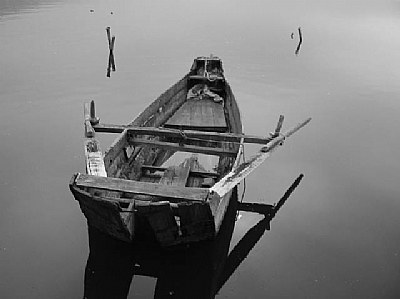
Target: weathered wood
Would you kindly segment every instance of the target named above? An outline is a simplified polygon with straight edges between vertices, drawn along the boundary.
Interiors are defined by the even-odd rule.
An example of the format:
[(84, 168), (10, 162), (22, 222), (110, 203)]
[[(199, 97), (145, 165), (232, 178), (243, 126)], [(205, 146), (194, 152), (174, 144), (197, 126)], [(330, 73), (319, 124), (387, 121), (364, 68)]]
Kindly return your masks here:
[(118, 138), (114, 140), (114, 141), (107, 151), (105, 152), (104, 159), (106, 168), (110, 175), (115, 173), (115, 169), (111, 169), (114, 162), (116, 161), (117, 157), (122, 156), (124, 155), (123, 151), (126, 146), (128, 146), (127, 140), (126, 138), (126, 134), (121, 134)]
[(239, 202), (238, 205), (238, 210), (241, 211), (250, 212), (254, 212), (265, 215), (269, 214), (273, 211), (274, 207), (273, 205), (259, 203), (255, 203)]
[(84, 104), (84, 115), (85, 133), (85, 137), (90, 138), (96, 137), (95, 136), (95, 131), (93, 127), (93, 125), (98, 123), (100, 119), (95, 116), (95, 108), (93, 99), (90, 103), (86, 102)]
[(273, 139), (270, 137), (265, 137), (241, 134), (229, 133), (208, 132), (204, 131), (190, 130), (183, 130), (168, 128), (140, 127), (135, 127), (127, 125), (106, 124), (100, 123), (93, 126), (93, 127), (96, 132), (109, 133), (122, 133), (126, 128), (130, 135), (149, 135), (170, 137), (177, 138), (185, 136), (187, 139), (194, 138), (204, 140), (220, 141), (227, 142), (238, 142), (239, 144), (242, 137), (244, 143), (266, 144)]
[(243, 129), (241, 119), (240, 110), (237, 102), (230, 86), (227, 81), (225, 84), (225, 91), (226, 95), (225, 104), (225, 109), (227, 116), (226, 118), (228, 123), (229, 131), (233, 133), (239, 134), (243, 133)]
[(129, 128), (129, 125), (124, 125), (106, 124), (100, 123), (98, 124), (93, 126), (96, 132), (107, 133), (121, 133), (127, 128)]
[(95, 137), (95, 132), (89, 120), (85, 120), (85, 137), (90, 138), (91, 138)]
[[(113, 53), (115, 41), (115, 36), (112, 36), (110, 47), (110, 51)], [(115, 69), (112, 70), (115, 71)]]
[[(203, 239), (205, 234), (218, 232), (230, 202), (236, 202), (237, 190), (236, 184), (246, 175), (247, 168), (256, 167), (257, 159), (246, 165), (238, 166), (241, 150), (240, 145), (244, 142), (267, 144), (259, 154), (267, 155), (287, 137), (294, 132), (289, 131), (286, 136), (279, 135), (279, 129), (272, 135), (277, 138), (247, 136), (242, 134), (242, 128), (238, 106), (227, 82), (210, 83), (224, 99), (224, 106), (210, 101), (205, 104), (195, 101), (189, 110), (189, 104), (184, 107), (188, 88), (197, 82), (189, 81), (187, 75), (158, 98), (133, 121), (127, 126), (119, 126), (96, 124), (94, 109), (88, 109), (90, 117), (85, 117), (85, 123), (95, 131), (121, 133), (111, 147), (103, 162), (101, 152), (97, 147), (97, 141), (93, 138), (88, 139), (93, 141), (100, 156), (95, 161), (99, 160), (105, 164), (106, 170), (112, 173), (113, 178), (102, 177), (98, 175), (78, 175), (72, 184), (77, 196), (83, 195), (87, 202), (100, 205), (105, 201), (112, 203), (114, 208), (119, 208), (119, 214), (113, 215), (112, 222), (116, 216), (129, 230), (133, 221), (129, 220), (128, 213), (145, 215), (156, 211), (159, 215), (154, 215), (152, 226), (157, 236), (163, 239), (165, 243), (183, 243)], [(201, 153), (219, 156), (218, 174), (208, 175), (205, 170), (197, 167), (195, 171), (186, 165), (165, 170), (165, 179), (172, 185), (159, 184), (160, 178), (152, 178), (154, 183), (138, 181), (143, 171), (162, 170), (141, 165), (161, 165), (177, 151)], [(230, 172), (233, 168), (237, 170), (231, 177), (225, 175), (222, 196), (212, 188), (199, 188), (203, 181), (203, 177), (195, 177), (196, 171), (200, 176), (218, 178)], [(168, 130), (165, 125), (177, 112), (183, 112), (172, 125), (178, 128), (174, 130)], [(176, 221), (182, 225), (188, 224), (187, 232), (191, 232), (184, 236), (181, 225), (181, 230), (171, 229)], [(114, 42), (108, 30), (110, 51)], [(107, 227), (99, 226), (103, 231), (107, 232)], [(220, 120), (224, 120), (223, 126), (218, 126)], [(87, 216), (90, 225), (92, 214)], [(217, 130), (224, 130), (223, 134), (218, 134)], [(94, 222), (102, 222), (102, 216)], [(214, 132), (200, 132), (207, 129)], [(189, 116), (185, 119), (187, 111)], [(213, 182), (208, 182), (211, 187)], [(183, 215), (178, 215), (180, 210)], [(190, 129), (194, 127), (198, 130)], [(131, 236), (133, 231), (129, 231)]]
[(171, 207), (169, 202), (162, 202), (152, 205), (148, 213), (146, 213), (146, 217), (149, 223), (152, 228), (157, 240), (161, 245), (165, 246), (172, 245), (176, 242), (179, 235), (178, 229), (178, 225), (176, 221)]
[(101, 231), (106, 232), (110, 235), (118, 239), (122, 240), (126, 242), (131, 242), (132, 237), (126, 224), (121, 217), (120, 210), (118, 203), (110, 201), (100, 200), (93, 200), (91, 196), (86, 193), (82, 193), (78, 192), (75, 188), (71, 188), (72, 191), (75, 197), (79, 202), (82, 211), (88, 220), (91, 226), (96, 228)]
[(95, 136), (95, 132), (91, 124), (90, 119), (90, 103), (86, 102), (84, 104), (84, 115), (85, 133), (85, 137), (89, 138), (93, 138)]
[(96, 118), (95, 107), (95, 103), (93, 99), (90, 103), (90, 123), (93, 125), (98, 124), (100, 119), (97, 116)]
[(165, 124), (166, 127), (178, 127), (176, 128), (185, 127), (202, 127), (206, 126), (214, 128), (222, 128), (222, 130), (226, 130), (227, 124), (226, 124), (224, 112), (222, 103), (215, 103), (212, 99), (206, 98), (201, 99), (197, 98), (187, 100), (168, 120)]
[(280, 115), (277, 126), (275, 130), (274, 135), (275, 136), (279, 135), (283, 124), (284, 118), (284, 116), (282, 115)]
[(106, 31), (108, 40), (109, 49), (111, 50), (111, 38), (110, 27), (106, 27)]
[(141, 145), (145, 145), (169, 149), (176, 151), (184, 152), (199, 153), (211, 155), (224, 156), (236, 156), (237, 152), (233, 150), (221, 148), (205, 147), (190, 145), (183, 144), (181, 145), (177, 143), (165, 142), (154, 140), (145, 139), (139, 138), (134, 138), (129, 141), (133, 146)]
[(182, 186), (186, 186), (187, 180), (189, 176), (191, 170), (197, 161), (197, 157), (193, 156), (184, 161), (182, 167), (180, 167), (180, 171), (178, 181), (177, 180), (177, 185)]
[(295, 55), (298, 55), (303, 41), (301, 27), (298, 27), (299, 38), (299, 42), (295, 51)]
[(271, 154), (285, 139), (289, 137), (310, 122), (311, 118), (309, 118), (296, 126), (292, 129), (285, 133), (273, 139), (267, 146), (262, 148), (260, 152), (254, 156), (248, 161), (240, 165), (234, 169), (230, 171), (227, 175), (215, 184), (210, 190), (211, 192), (215, 192), (221, 197), (228, 192), (239, 183), (248, 175), (252, 172), (268, 158)]
[(212, 237), (215, 233), (215, 229), (214, 220), (208, 203), (203, 202), (201, 203), (198, 202), (194, 203), (183, 203), (178, 205), (182, 235), (185, 237), (190, 237), (194, 240), (199, 240), (207, 236)]
[(124, 152), (122, 151), (112, 159), (104, 159), (108, 176), (113, 177), (119, 177), (119, 175), (120, 173), (127, 163)]
[[(164, 201), (157, 201), (155, 202), (151, 200), (155, 199), (151, 196), (146, 196), (134, 195), (133, 198), (117, 197), (108, 197), (107, 191), (104, 191), (104, 196), (103, 194), (94, 196), (95, 198), (99, 197), (97, 198), (102, 201), (106, 201), (111, 203), (115, 203), (129, 206), (126, 210), (128, 210), (131, 205), (137, 210), (143, 211), (147, 211), (148, 210), (153, 206)], [(178, 203), (171, 202), (167, 201), (171, 207), (171, 208), (178, 209)]]
[(173, 201), (174, 200), (203, 201), (208, 197), (208, 190), (203, 188), (185, 188), (173, 186), (165, 186), (165, 185), (149, 183), (113, 178), (100, 177), (91, 175), (79, 174), (75, 180), (75, 185), (82, 187), (89, 187), (107, 190), (124, 192), (138, 194), (148, 195), (167, 198)]
[(106, 177), (107, 175), (105, 168), (103, 157), (100, 147), (99, 142), (95, 138), (95, 132), (92, 126), (91, 119), (96, 120), (94, 108), (94, 101), (91, 101), (91, 103), (85, 102), (84, 105), (85, 132), (85, 138), (84, 145), (86, 165), (86, 170), (88, 174), (97, 176), (101, 176)]
[(164, 172), (161, 178), (159, 183), (165, 185), (172, 185), (172, 182), (175, 174), (175, 170), (174, 166), (170, 166), (172, 167), (167, 168)]
[[(138, 115), (134, 121), (129, 124), (135, 126), (144, 126), (148, 120), (158, 113), (159, 113), (159, 109), (162, 109), (161, 113), (163, 113), (169, 106), (173, 105), (177, 105), (176, 109), (187, 99), (184, 95), (179, 99), (175, 99), (175, 101), (171, 101), (175, 95), (182, 91), (184, 92), (186, 91), (187, 75), (184, 76), (184, 77), (168, 89), (162, 94), (141, 113)], [(176, 110), (172, 109), (172, 113)], [(159, 126), (158, 124), (153, 126)], [(169, 117), (168, 115), (165, 116)]]
[[(219, 176), (219, 174), (214, 172), (199, 171), (191, 169), (190, 171), (190, 175), (204, 177), (214, 177), (214, 178)], [(142, 169), (144, 170), (155, 171), (164, 171), (168, 168), (164, 167), (152, 166), (146, 165), (142, 165)]]
[(170, 166), (172, 167), (166, 169), (163, 176), (160, 181), (160, 184), (168, 185), (185, 187), (186, 185), (187, 180), (189, 176), (190, 170), (195, 161), (195, 158), (191, 157), (187, 159), (180, 165), (178, 166)]
[(89, 138), (85, 140), (84, 145), (85, 152), (86, 166), (87, 174), (95, 176), (107, 177), (107, 173), (105, 167), (103, 157), (99, 144), (97, 140), (93, 138)]
[(174, 95), (172, 97), (165, 106), (161, 107), (160, 106), (152, 116), (148, 118), (144, 124), (144, 126), (151, 127), (158, 127), (165, 124), (165, 123), (179, 108), (186, 100), (186, 96), (187, 92), (186, 89), (181, 89)]

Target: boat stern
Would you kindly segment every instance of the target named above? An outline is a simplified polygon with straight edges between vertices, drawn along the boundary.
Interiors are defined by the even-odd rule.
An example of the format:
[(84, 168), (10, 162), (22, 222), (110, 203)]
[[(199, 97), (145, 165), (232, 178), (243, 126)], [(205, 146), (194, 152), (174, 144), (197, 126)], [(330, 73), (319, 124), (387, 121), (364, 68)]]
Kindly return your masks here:
[(69, 186), (74, 197), (79, 203), (81, 209), (87, 220), (88, 225), (94, 227), (100, 231), (122, 241), (131, 242), (134, 237), (134, 214), (133, 207), (129, 207), (129, 205), (125, 208), (121, 207), (120, 203), (111, 197), (108, 198), (97, 193), (94, 189), (77, 186), (76, 181), (79, 174), (77, 172), (71, 179)]

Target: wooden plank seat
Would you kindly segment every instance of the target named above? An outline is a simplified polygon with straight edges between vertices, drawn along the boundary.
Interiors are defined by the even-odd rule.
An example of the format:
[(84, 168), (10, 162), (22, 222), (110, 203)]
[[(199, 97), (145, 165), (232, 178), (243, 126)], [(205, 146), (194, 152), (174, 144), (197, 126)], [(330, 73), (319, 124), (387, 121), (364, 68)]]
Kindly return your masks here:
[(167, 186), (162, 184), (142, 182), (115, 178), (94, 176), (93, 175), (78, 174), (75, 179), (75, 184), (79, 187), (87, 187), (113, 191), (154, 196), (168, 199), (173, 202), (179, 202), (183, 200), (190, 201), (205, 201), (207, 198), (209, 193), (208, 189), (202, 188), (191, 188), (169, 185)]
[(266, 144), (272, 140), (271, 136), (267, 137), (230, 133), (212, 132), (192, 130), (182, 130), (170, 128), (139, 127), (135, 127), (127, 125), (107, 124), (97, 124), (93, 126), (93, 127), (96, 132), (109, 133), (122, 133), (126, 129), (130, 138), (134, 138), (136, 134), (137, 135), (144, 135), (161, 136), (171, 138), (178, 138), (184, 136), (189, 139), (193, 138), (200, 139), (217, 141), (228, 142), (239, 142), (242, 138), (244, 143)]
[(228, 148), (214, 147), (207, 147), (192, 145), (185, 144), (176, 142), (166, 142), (157, 140), (141, 138), (134, 138), (129, 140), (129, 143), (134, 146), (145, 145), (149, 146), (165, 148), (177, 151), (184, 152), (198, 153), (211, 155), (224, 156), (230, 156), (234, 157), (237, 155), (237, 151)]

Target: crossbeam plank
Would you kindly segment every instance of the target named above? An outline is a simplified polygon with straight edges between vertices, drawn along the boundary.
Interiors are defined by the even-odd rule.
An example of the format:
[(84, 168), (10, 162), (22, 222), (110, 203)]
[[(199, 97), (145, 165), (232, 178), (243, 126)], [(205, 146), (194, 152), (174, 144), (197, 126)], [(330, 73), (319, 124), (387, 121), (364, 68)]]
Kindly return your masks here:
[(177, 151), (184, 152), (199, 153), (211, 155), (224, 156), (231, 156), (235, 157), (237, 155), (237, 151), (226, 148), (221, 148), (205, 147), (183, 144), (173, 143), (169, 142), (165, 142), (140, 138), (135, 138), (129, 141), (133, 146), (140, 145), (147, 145), (155, 147), (165, 148)]
[(273, 209), (274, 211), (274, 206), (272, 205), (260, 203), (252, 203), (242, 202), (238, 202), (238, 210), (241, 211), (250, 212), (254, 212), (265, 215), (272, 213)]
[(131, 126), (127, 125), (106, 124), (100, 123), (93, 126), (93, 127), (96, 132), (109, 133), (121, 133), (127, 128)]
[(104, 124), (97, 124), (93, 126), (93, 127), (96, 132), (111, 133), (122, 133), (126, 128), (131, 135), (149, 135), (171, 137), (180, 137), (184, 136), (187, 138), (197, 138), (207, 140), (219, 141), (232, 142), (240, 142), (242, 137), (245, 143), (266, 144), (271, 141), (271, 137), (262, 137), (249, 135), (229, 133), (223, 133), (211, 132), (192, 130), (181, 130), (168, 128), (140, 127), (134, 127), (126, 125)]
[(175, 200), (204, 201), (208, 195), (208, 189), (200, 188), (191, 188), (172, 186), (167, 186), (159, 184), (150, 183), (127, 180), (115, 178), (104, 177), (82, 174), (78, 174), (75, 180), (75, 184), (80, 187), (91, 187), (105, 190), (125, 192), (167, 198), (173, 201)]

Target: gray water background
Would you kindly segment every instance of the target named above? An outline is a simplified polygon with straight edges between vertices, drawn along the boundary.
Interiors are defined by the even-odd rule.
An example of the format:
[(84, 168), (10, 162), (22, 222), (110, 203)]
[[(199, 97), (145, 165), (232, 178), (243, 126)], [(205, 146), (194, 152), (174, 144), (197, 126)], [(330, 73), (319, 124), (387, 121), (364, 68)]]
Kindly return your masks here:
[[(222, 1), (162, 0), (140, 1), (96, 1), (2, 0), (0, 7), (0, 298), (81, 298), (83, 293), (83, 274), (88, 252), (86, 221), (68, 189), (68, 182), (74, 172), (84, 172), (82, 137), (83, 102), (88, 99), (96, 100), (98, 114), (104, 122), (127, 123), (168, 87), (186, 74), (195, 56), (213, 54), (223, 58), (226, 76), (240, 104), (245, 133), (263, 135), (273, 130), (279, 114), (285, 114), (285, 129), (308, 117), (314, 117), (310, 125), (294, 136), (247, 180), (246, 201), (275, 203), (299, 173), (305, 173), (303, 182), (272, 223), (272, 230), (265, 235), (220, 292), (218, 298), (400, 298), (400, 164), (398, 156), (400, 149), (400, 2), (392, 0), (341, 1), (323, 0)], [(129, 298), (151, 298), (155, 283), (152, 278), (134, 277)], [(111, 26), (111, 33), (116, 36), (115, 57), (117, 71), (106, 78), (108, 53), (105, 26)], [(258, 220), (259, 216), (244, 213), (236, 224), (233, 244)], [(303, 32), (303, 43), (299, 55), (294, 54), (298, 41), (297, 29), (300, 25)], [(257, 146), (248, 146), (245, 153), (248, 157), (257, 150)], [(110, 144), (111, 136), (102, 139), (103, 151)]]

